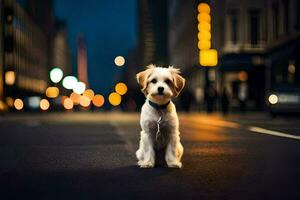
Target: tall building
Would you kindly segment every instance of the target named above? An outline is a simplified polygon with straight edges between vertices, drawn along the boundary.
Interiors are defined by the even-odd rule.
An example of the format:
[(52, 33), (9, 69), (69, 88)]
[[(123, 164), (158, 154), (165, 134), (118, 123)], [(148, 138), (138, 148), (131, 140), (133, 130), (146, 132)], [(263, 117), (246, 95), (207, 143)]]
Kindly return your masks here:
[(4, 65), (4, 96), (8, 97), (17, 98), (17, 97), (21, 98), (33, 95), (43, 94), (47, 86), (48, 78), (48, 65), (49, 61), (48, 56), (48, 37), (34, 20), (30, 16), (25, 8), (15, 0), (3, 0), (2, 5), (4, 9), (4, 23), (2, 23), (4, 43), (4, 57), (3, 61)]
[(69, 46), (67, 38), (68, 36), (68, 32), (67, 27), (65, 22), (60, 20), (56, 20), (55, 26), (55, 30), (52, 38), (51, 47), (51, 57), (50, 66), (53, 67), (57, 67), (61, 69), (65, 73), (63, 74), (69, 75), (72, 73), (71, 66), (71, 50)]
[(145, 66), (151, 64), (164, 65), (168, 65), (168, 56), (167, 41), (168, 43), (167, 34), (168, 27), (167, 6), (167, 0), (138, 0), (139, 28), (139, 40), (138, 38), (139, 60), (140, 66)]
[(88, 81), (87, 56), (86, 42), (85, 41), (83, 35), (79, 34), (77, 40), (77, 63), (78, 75), (78, 79), (88, 85)]

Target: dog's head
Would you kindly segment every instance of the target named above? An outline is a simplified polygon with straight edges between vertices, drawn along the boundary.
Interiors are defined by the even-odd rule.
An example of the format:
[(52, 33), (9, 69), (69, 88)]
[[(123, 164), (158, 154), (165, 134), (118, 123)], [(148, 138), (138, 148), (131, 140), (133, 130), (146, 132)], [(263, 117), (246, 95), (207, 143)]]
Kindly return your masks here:
[(185, 84), (185, 80), (180, 74), (180, 70), (175, 68), (171, 67), (165, 68), (161, 67), (157, 67), (154, 65), (149, 65), (146, 70), (140, 72), (136, 75), (138, 83), (141, 87), (141, 91), (145, 94), (146, 98), (147, 98), (154, 102), (158, 104), (163, 104), (169, 101), (173, 97), (177, 97), (183, 88)]

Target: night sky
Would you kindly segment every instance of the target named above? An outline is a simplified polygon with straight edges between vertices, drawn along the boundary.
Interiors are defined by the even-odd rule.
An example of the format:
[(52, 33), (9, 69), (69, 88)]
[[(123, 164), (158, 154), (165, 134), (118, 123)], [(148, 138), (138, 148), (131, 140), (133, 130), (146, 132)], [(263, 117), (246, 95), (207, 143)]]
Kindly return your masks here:
[(72, 52), (72, 60), (73, 70), (76, 76), (76, 40), (78, 32), (84, 35), (87, 44), (88, 62), (88, 74), (90, 86), (93, 89), (97, 92), (106, 93), (112, 89), (116, 79), (116, 72), (120, 71), (114, 64), (114, 58), (119, 55), (127, 56), (129, 51), (135, 48), (137, 40), (137, 0), (83, 0), (55, 0), (54, 5), (55, 13), (58, 18), (66, 21), (69, 29), (69, 42)]

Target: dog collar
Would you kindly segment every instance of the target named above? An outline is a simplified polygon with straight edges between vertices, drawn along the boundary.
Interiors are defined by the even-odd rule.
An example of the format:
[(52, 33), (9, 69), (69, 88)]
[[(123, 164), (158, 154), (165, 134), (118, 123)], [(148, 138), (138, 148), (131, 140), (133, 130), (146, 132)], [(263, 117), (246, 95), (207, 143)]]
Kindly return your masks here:
[(165, 104), (161, 105), (153, 102), (149, 100), (148, 101), (149, 105), (156, 109), (157, 110), (159, 110), (166, 109), (170, 102), (170, 101)]

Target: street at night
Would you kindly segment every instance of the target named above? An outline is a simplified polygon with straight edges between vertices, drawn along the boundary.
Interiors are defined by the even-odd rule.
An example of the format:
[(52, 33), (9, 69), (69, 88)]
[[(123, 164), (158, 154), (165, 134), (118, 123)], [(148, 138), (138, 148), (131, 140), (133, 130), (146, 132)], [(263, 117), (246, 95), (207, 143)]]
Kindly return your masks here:
[(260, 113), (252, 113), (245, 115), (234, 114), (224, 117), (218, 114), (179, 114), (181, 122), (181, 140), (185, 149), (183, 157), (183, 169), (172, 169), (160, 166), (150, 169), (140, 169), (136, 164), (135, 151), (137, 150), (140, 130), (138, 114), (107, 112), (109, 113), (25, 114), (11, 114), (0, 118), (0, 162), (0, 181), (1, 199), (111, 199), (115, 198), (124, 199), (168, 199), (172, 198), (179, 199), (300, 199), (299, 187), (300, 173), (300, 120), (295, 118), (280, 118), (272, 119), (267, 115)]

